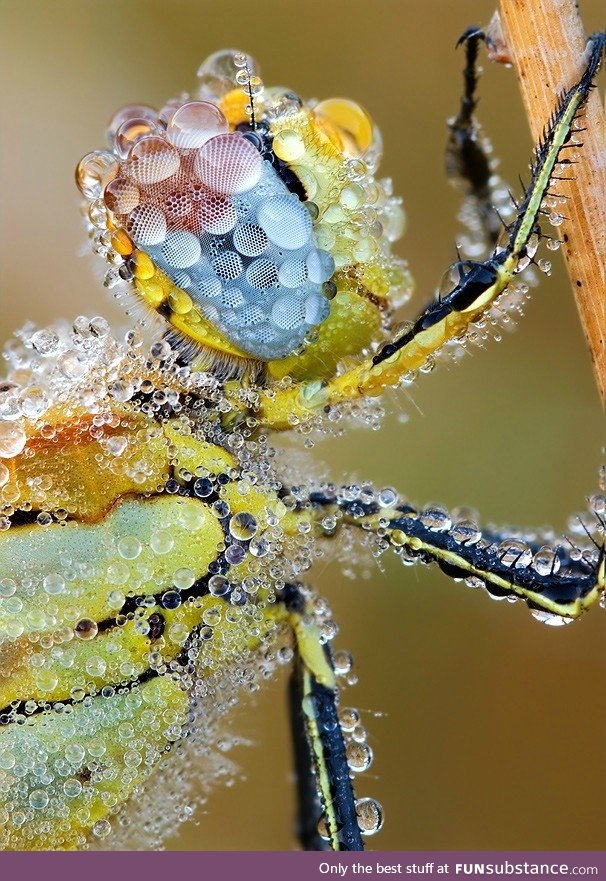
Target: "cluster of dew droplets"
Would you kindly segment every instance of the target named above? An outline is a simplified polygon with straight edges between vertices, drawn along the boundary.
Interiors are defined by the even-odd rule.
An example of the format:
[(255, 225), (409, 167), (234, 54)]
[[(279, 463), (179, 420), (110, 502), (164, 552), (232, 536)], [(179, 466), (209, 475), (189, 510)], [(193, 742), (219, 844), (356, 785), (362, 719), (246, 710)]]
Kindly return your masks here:
[[(282, 519), (297, 503), (292, 497), (279, 501), (274, 494), (281, 484), (274, 472), (265, 438), (254, 436), (254, 422), (225, 434), (219, 418), (230, 411), (213, 378), (180, 367), (166, 341), (147, 348), (133, 332), (123, 342), (112, 338), (103, 320), (79, 318), (72, 327), (39, 330), (26, 327), (5, 353), (11, 370), (0, 391), (0, 485), (4, 526), (9, 529), (16, 513), (32, 517), (27, 535), (31, 553), (10, 557), (0, 579), (1, 639), (9, 644), (29, 633), (22, 662), (41, 693), (52, 698), (63, 668), (71, 670), (70, 705), (33, 701), (9, 710), (22, 724), (43, 710), (51, 722), (71, 712), (71, 722), (62, 737), (68, 745), (55, 761), (46, 743), (31, 741), (29, 752), (6, 736), (0, 745), (0, 774), (9, 790), (24, 773), (18, 754), (44, 772), (28, 788), (26, 803), (7, 801), (8, 828), (43, 837), (44, 811), (68, 811), (69, 799), (91, 799), (100, 774), (113, 774), (126, 781), (141, 767), (153, 768), (159, 757), (146, 738), (152, 736), (139, 717), (142, 699), (137, 688), (125, 685), (136, 673), (113, 636), (114, 655), (96, 649), (100, 629), (91, 613), (73, 611), (73, 604), (105, 585), (108, 614), (116, 615), (116, 629), (133, 626), (140, 635), (156, 634), (163, 610), (178, 610), (200, 573), (184, 558), (185, 536), (208, 527), (209, 516), (221, 524), (222, 535), (215, 552), (228, 567), (247, 563), (247, 576), (232, 583), (212, 561), (208, 570), (211, 604), (203, 610), (198, 636), (187, 645), (190, 630), (178, 623), (166, 628), (166, 637), (184, 647), (186, 658), (165, 658), (160, 644), (148, 656), (149, 667), (160, 677), (176, 677), (192, 699), (187, 738), (182, 743), (183, 721), (175, 717), (165, 728), (177, 769), (168, 786), (169, 801), (148, 795), (149, 814), (136, 835), (156, 844), (185, 817), (183, 803), (191, 803), (191, 764), (198, 752), (215, 768), (209, 784), (228, 775), (227, 764), (208, 755), (217, 738), (218, 722), (237, 701), (239, 689), (254, 690), (275, 666), (265, 612), (285, 583), (304, 574), (315, 559), (313, 537), (307, 527), (292, 539), (283, 530)], [(153, 504), (176, 497), (176, 508), (160, 505), (148, 532), (127, 528), (142, 502), (124, 501), (98, 526), (99, 541), (84, 558), (68, 538), (77, 534), (66, 528), (63, 555), (53, 563), (50, 550), (57, 526), (68, 526), (88, 497), (64, 496), (71, 458), (53, 470), (51, 457), (63, 449), (62, 429), (68, 424), (74, 446), (96, 444), (95, 465), (99, 485), (124, 480), (144, 493), (158, 493)], [(203, 463), (192, 472), (181, 466), (174, 478), (157, 466), (157, 456), (171, 458), (175, 444), (162, 435), (164, 419), (176, 419), (183, 433), (217, 445), (236, 457), (239, 467), (226, 477), (236, 482), (241, 504), (235, 512), (221, 496), (223, 483)], [(89, 724), (102, 717), (125, 733), (124, 766), (104, 753), (105, 736), (87, 730), (86, 706), (92, 707)], [(223, 637), (220, 647), (206, 655), (204, 676), (198, 673), (199, 662), (223, 618), (234, 632), (247, 632), (264, 646), (262, 656)], [(96, 823), (91, 833), (98, 840), (125, 824), (111, 817), (119, 808), (119, 799), (110, 806), (110, 819)], [(270, 493), (262, 518), (247, 511), (245, 496), (254, 491)], [(85, 667), (78, 673), (79, 644), (88, 645)], [(132, 594), (139, 598), (133, 611), (120, 612)], [(67, 821), (53, 827), (55, 835), (69, 834)], [(5, 663), (1, 674), (10, 681), (17, 671)], [(78, 810), (85, 827), (88, 807), (84, 804)], [(27, 442), (32, 436), (44, 441), (43, 448)], [(137, 792), (148, 789), (143, 773)], [(188, 503), (178, 501), (186, 486)], [(150, 573), (157, 586), (149, 593)], [(176, 520), (163, 511), (177, 511)]]
[[(355, 786), (358, 775), (368, 770), (373, 763), (373, 751), (367, 740), (369, 734), (360, 721), (359, 710), (344, 707), (340, 709), (338, 718), (345, 744), (345, 757)], [(376, 500), (371, 487), (360, 488), (354, 485), (338, 489), (333, 486), (322, 485), (321, 489), (324, 495), (334, 499), (336, 505), (343, 504), (355, 512), (355, 504), (359, 501), (358, 511), (361, 515), (365, 507)], [(356, 810), (359, 828), (362, 835), (371, 836), (379, 831), (383, 824), (383, 808), (376, 799), (368, 797), (356, 798)], [(307, 599), (324, 642), (332, 641), (337, 634), (337, 628), (327, 603), (323, 598), (315, 596), (307, 588), (300, 588)], [(358, 679), (354, 669), (354, 661), (350, 652), (341, 649), (332, 651), (332, 663), (339, 687), (356, 685)], [(342, 513), (336, 508), (321, 519), (321, 526), (326, 536), (333, 536), (342, 520)], [(300, 508), (309, 503), (311, 492), (318, 488), (310, 484), (291, 487), (291, 494)], [(397, 496), (393, 490), (386, 489), (377, 495), (385, 507), (395, 504)], [(326, 819), (323, 814), (318, 821), (318, 834), (328, 841), (330, 836)], [(351, 549), (346, 553), (351, 562)]]
[[(70, 728), (65, 729), (66, 753), (55, 762), (44, 743), (32, 746), (31, 761), (44, 770), (39, 782), (28, 783), (28, 803), (10, 806), (9, 828), (40, 838), (44, 811), (66, 811), (74, 798), (85, 802), (78, 808), (84, 827), (97, 782), (107, 773), (126, 782), (141, 772), (132, 796), (139, 807), (136, 823), (115, 798), (106, 818), (93, 825), (93, 841), (114, 847), (134, 841), (156, 847), (185, 818), (213, 784), (233, 777), (233, 766), (218, 745), (237, 742), (222, 737), (223, 719), (237, 702), (240, 690), (253, 691), (289, 656), (276, 646), (265, 614), (286, 584), (302, 578), (321, 554), (309, 522), (302, 519), (296, 535), (289, 535), (282, 526), (285, 515), (305, 505), (310, 495), (304, 487), (293, 487), (279, 499), (274, 494), (283, 486), (273, 463), (273, 454), (251, 420), (236, 430), (224, 431), (220, 417), (230, 411), (214, 378), (180, 366), (166, 340), (148, 347), (131, 331), (124, 340), (115, 340), (103, 320), (80, 318), (70, 327), (47, 329), (25, 328), (6, 354), (11, 368), (0, 402), (0, 425), (22, 430), (25, 442), (3, 448), (1, 489), (7, 528), (17, 512), (36, 514), (30, 539), (36, 546), (78, 516), (86, 498), (67, 498), (66, 508), (58, 505), (67, 468), (56, 473), (40, 460), (42, 477), (18, 481), (9, 469), (30, 463), (30, 473), (36, 475), (36, 456), (44, 455), (27, 442), (32, 435), (61, 451), (63, 424), (69, 420), (74, 444), (97, 444), (95, 460), (99, 484), (122, 478), (143, 493), (154, 493), (155, 516), (134, 530), (127, 526), (142, 502), (125, 500), (103, 519), (98, 542), (85, 558), (67, 541), (57, 567), (46, 554), (1, 574), (0, 595), (3, 639), (9, 643), (29, 633), (24, 662), (44, 698), (10, 709), (11, 718), (35, 723), (41, 711), (53, 720), (71, 712)], [(138, 671), (120, 652), (119, 629), (132, 626), (139, 635), (158, 638), (147, 660), (158, 679), (173, 678), (191, 696), (189, 719), (173, 716), (162, 721), (144, 714), (141, 691), (129, 684)], [(180, 465), (172, 474), (154, 471), (158, 447), (170, 460), (179, 438), (163, 436), (163, 420), (177, 421), (180, 431), (230, 452), (238, 463), (224, 478), (236, 482), (240, 503), (237, 510), (221, 495), (224, 479), (201, 464), (194, 471)], [(157, 637), (163, 614), (192, 602), (186, 598), (200, 574), (185, 554), (185, 536), (209, 529), (208, 515), (221, 524), (222, 535), (207, 573), (211, 605), (205, 607), (195, 639), (181, 622), (166, 626), (165, 635)], [(109, 614), (116, 616), (116, 635), (107, 644), (110, 654), (97, 648), (101, 628), (86, 608), (72, 615), (73, 601), (93, 593), (104, 583)], [(146, 779), (158, 762), (158, 750), (149, 748), (149, 725), (164, 725), (165, 743), (170, 745), (170, 774), (158, 773), (164, 796), (159, 803), (154, 778)], [(114, 720), (125, 741), (118, 760), (109, 756), (106, 736), (87, 729), (87, 709), (93, 719)], [(323, 640), (333, 639), (337, 629), (325, 602), (309, 594)], [(5, 740), (0, 749), (0, 770), (12, 788), (18, 745)], [(262, 650), (245, 649), (221, 633), (223, 624), (259, 639)], [(62, 665), (71, 671), (70, 705), (52, 701)], [(347, 747), (353, 774), (361, 770), (371, 754), (359, 739)], [(199, 756), (206, 774), (203, 796), (193, 796), (191, 768)], [(360, 801), (361, 824), (368, 833), (380, 811), (373, 801)], [(268, 494), (268, 505), (260, 514), (247, 511), (246, 496), (258, 491)], [(336, 653), (334, 664), (347, 681), (353, 681), (348, 654)], [(183, 646), (179, 659), (162, 652), (163, 637)], [(246, 563), (246, 576), (232, 581), (227, 570)], [(173, 510), (157, 503), (178, 500), (186, 488), (186, 500)], [(77, 666), (80, 644), (88, 646), (84, 669)], [(41, 393), (46, 406), (33, 409), (32, 399)], [(55, 835), (70, 834), (66, 824), (53, 827)], [(2, 673), (10, 678), (16, 671), (5, 666)], [(128, 613), (121, 611), (135, 597)]]
[(82, 193), (90, 201), (88, 210), (93, 246), (112, 263), (105, 282), (109, 287), (121, 280), (145, 282), (147, 293), (154, 287), (154, 277), (160, 269), (177, 285), (169, 298), (170, 306), (178, 315), (202, 316), (223, 329), (234, 343), (262, 358), (281, 357), (301, 344), (308, 330), (325, 319), (329, 307), (321, 286), (331, 277), (335, 264), (327, 253), (315, 247), (311, 234), (312, 222), (308, 211), (275, 175), (254, 141), (233, 129), (219, 106), (221, 94), (209, 95), (209, 73), (219, 62), (221, 72), (230, 63), (232, 91), (244, 86), (260, 104), (262, 87), (259, 77), (251, 74), (246, 55), (228, 53), (201, 67), (201, 89), (207, 100), (173, 100), (158, 113), (136, 104), (119, 111), (110, 124), (111, 152), (95, 151), (83, 159), (76, 174)]

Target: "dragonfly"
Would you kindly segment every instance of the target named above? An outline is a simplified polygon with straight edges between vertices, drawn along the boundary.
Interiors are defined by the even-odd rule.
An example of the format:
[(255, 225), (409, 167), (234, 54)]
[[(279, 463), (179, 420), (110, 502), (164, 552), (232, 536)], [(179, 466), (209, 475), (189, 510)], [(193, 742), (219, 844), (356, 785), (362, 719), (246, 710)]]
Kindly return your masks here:
[(187, 816), (197, 766), (207, 787), (228, 774), (218, 750), (225, 721), (244, 691), (253, 691), (283, 663), (291, 666), (290, 710), (297, 782), (297, 835), (305, 850), (359, 851), (383, 824), (383, 808), (374, 798), (357, 796), (357, 777), (371, 766), (373, 754), (358, 713), (340, 702), (340, 684), (350, 671), (350, 656), (331, 647), (337, 628), (327, 602), (314, 591), (308, 574), (317, 559), (358, 534), (377, 554), (391, 550), (406, 564), (435, 562), (449, 578), (528, 605), (535, 618), (553, 624), (570, 622), (602, 601), (606, 580), (603, 545), (606, 497), (596, 492), (574, 538), (551, 543), (510, 530), (481, 529), (470, 514), (408, 504), (394, 489), (289, 480), (290, 466), (271, 444), (275, 434), (339, 430), (348, 420), (374, 422), (377, 402), (389, 388), (404, 388), (432, 367), (438, 354), (485, 338), (487, 321), (516, 312), (527, 291), (526, 275), (539, 248), (547, 203), (557, 179), (579, 150), (578, 120), (604, 55), (606, 36), (591, 38), (583, 74), (560, 98), (533, 160), (530, 182), (514, 207), (494, 175), (475, 121), (475, 65), (482, 32), (466, 32), (466, 91), (448, 143), (448, 171), (467, 191), (469, 222), (467, 249), (446, 272), (439, 290), (414, 321), (396, 325), (395, 312), (411, 295), (408, 266), (391, 252), (404, 227), (401, 202), (377, 176), (381, 149), (379, 129), (361, 105), (343, 98), (310, 103), (289, 90), (264, 86), (255, 61), (243, 52), (220, 51), (201, 64), (196, 94), (171, 100), (159, 110), (140, 104), (123, 107), (110, 121), (107, 150), (93, 150), (76, 168), (92, 249), (107, 262), (105, 285), (123, 305), (133, 324), (124, 340), (101, 318), (24, 331), (7, 354), (11, 369), (0, 390), (0, 478), (3, 506), (0, 537), (0, 842), (5, 849), (77, 849), (89, 847), (158, 846)]

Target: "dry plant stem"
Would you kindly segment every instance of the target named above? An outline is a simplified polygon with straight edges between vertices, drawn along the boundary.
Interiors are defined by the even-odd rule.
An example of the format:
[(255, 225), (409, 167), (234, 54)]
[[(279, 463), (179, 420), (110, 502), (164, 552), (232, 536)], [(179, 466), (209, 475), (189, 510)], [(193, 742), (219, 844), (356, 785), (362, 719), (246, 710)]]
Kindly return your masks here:
[[(578, 137), (585, 145), (579, 149), (581, 161), (572, 167), (575, 180), (557, 184), (556, 191), (570, 197), (560, 212), (568, 217), (557, 230), (559, 238), (565, 240), (562, 248), (592, 360), (602, 403), (606, 405), (606, 129), (605, 114), (598, 92), (595, 88), (587, 101), (586, 118), (577, 125), (587, 129)], [(509, 55), (516, 69), (533, 139), (538, 142), (558, 95), (579, 78), (587, 38), (575, 0), (500, 0), (501, 27)]]

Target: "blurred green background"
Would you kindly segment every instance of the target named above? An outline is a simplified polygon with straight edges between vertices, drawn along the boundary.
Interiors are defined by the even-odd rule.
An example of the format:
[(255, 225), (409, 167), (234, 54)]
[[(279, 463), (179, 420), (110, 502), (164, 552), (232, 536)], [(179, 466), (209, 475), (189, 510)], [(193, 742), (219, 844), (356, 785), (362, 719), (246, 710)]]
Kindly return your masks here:
[[(494, 6), (485, 0), (447, 2), (404, 0), (247, 0), (130, 0), (126, 3), (91, 0), (1, 0), (2, 228), (0, 337), (4, 340), (27, 318), (42, 324), (58, 316), (119, 315), (100, 283), (100, 266), (86, 252), (72, 170), (83, 153), (104, 145), (104, 123), (118, 106), (138, 100), (161, 106), (164, 100), (194, 85), (197, 66), (210, 52), (233, 45), (258, 57), (266, 84), (285, 84), (307, 97), (351, 96), (367, 106), (382, 129), (385, 147), (383, 169), (405, 200), (410, 229), (397, 249), (409, 260), (418, 288), (406, 315), (413, 316), (455, 255), (457, 197), (444, 182), (441, 163), (446, 119), (457, 108), (462, 54), (454, 51), (455, 40), (468, 24), (487, 24)], [(362, 708), (376, 758), (371, 770), (358, 779), (359, 794), (379, 798), (385, 807), (386, 828), (368, 844), (379, 849), (518, 848), (603, 849), (606, 779), (603, 750), (606, 727), (604, 615), (598, 612), (564, 630), (540, 626), (522, 607), (492, 602), (483, 594), (451, 583), (433, 569), (405, 569), (386, 556), (381, 569), (371, 560), (358, 580), (347, 580), (335, 562), (319, 567), (314, 582), (328, 597), (342, 626), (336, 645), (353, 651), (361, 683), (345, 691), (344, 702)], [(318, 445), (313, 453), (337, 482), (364, 479), (397, 487), (413, 501), (471, 505), (481, 510), (484, 523), (551, 524), (559, 530), (596, 487), (605, 425), (570, 290), (556, 254), (554, 277), (542, 283), (516, 333), (452, 368), (441, 367), (409, 392), (388, 397), (388, 415), (380, 432), (358, 431)], [(169, 844), (174, 849), (288, 849), (296, 846), (292, 832), (294, 805), (283, 676), (239, 709), (233, 730), (254, 743), (233, 753), (247, 779), (215, 796)], [(526, 169), (531, 146), (513, 72), (491, 67), (483, 76), (480, 116), (502, 160), (502, 175), (513, 184)], [(605, 26), (603, 0), (583, 0), (581, 7), (589, 31)]]

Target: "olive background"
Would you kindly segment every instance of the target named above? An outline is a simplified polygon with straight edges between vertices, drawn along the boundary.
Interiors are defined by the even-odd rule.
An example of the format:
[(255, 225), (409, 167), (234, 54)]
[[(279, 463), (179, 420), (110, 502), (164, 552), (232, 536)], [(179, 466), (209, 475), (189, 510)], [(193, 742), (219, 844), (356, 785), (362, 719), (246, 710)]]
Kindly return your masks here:
[[(126, 3), (91, 0), (1, 0), (2, 277), (0, 336), (3, 341), (28, 318), (42, 324), (57, 317), (103, 314), (117, 321), (119, 314), (101, 285), (102, 268), (87, 251), (72, 174), (78, 159), (91, 149), (104, 147), (104, 123), (120, 105), (139, 100), (157, 105), (193, 85), (200, 60), (220, 48), (239, 47), (259, 59), (265, 83), (286, 85), (306, 97), (348, 96), (367, 106), (382, 131), (386, 151), (381, 173), (394, 177), (395, 190), (404, 197), (410, 225), (397, 251), (408, 259), (418, 287), (402, 317), (415, 315), (455, 255), (457, 198), (443, 179), (442, 160), (446, 118), (456, 110), (463, 56), (454, 49), (457, 37), (470, 23), (487, 24), (494, 6), (485, 0), (460, 0), (455, 4), (433, 0), (247, 0), (130, 0)], [(492, 602), (485, 594), (451, 582), (434, 568), (404, 568), (388, 554), (381, 562), (363, 561), (357, 581), (345, 577), (338, 562), (320, 563), (312, 579), (330, 601), (342, 627), (335, 645), (353, 651), (360, 684), (345, 691), (343, 701), (361, 708), (375, 754), (373, 766), (357, 780), (358, 794), (377, 797), (385, 808), (385, 829), (367, 844), (378, 849), (601, 849), (604, 845), (606, 775), (603, 754), (606, 725), (604, 614), (598, 610), (567, 628), (548, 628), (534, 621), (523, 606)], [(596, 488), (604, 438), (604, 420), (579, 322), (560, 256), (543, 253), (556, 264), (552, 279), (543, 279), (515, 333), (451, 367), (441, 366), (409, 391), (387, 396), (388, 413), (380, 432), (359, 429), (317, 445), (312, 456), (337, 483), (364, 480), (395, 487), (416, 503), (468, 504), (481, 510), (483, 523), (550, 524), (560, 530)], [(254, 699), (241, 702), (232, 730), (252, 743), (233, 752), (245, 779), (220, 790), (168, 844), (173, 849), (290, 849), (296, 847), (293, 831), (294, 793), (285, 698), (286, 676), (283, 672)], [(526, 173), (531, 144), (513, 71), (485, 65), (479, 115), (502, 160), (502, 175), (516, 187), (518, 172)], [(602, 0), (583, 0), (581, 7), (589, 31), (605, 26)]]

